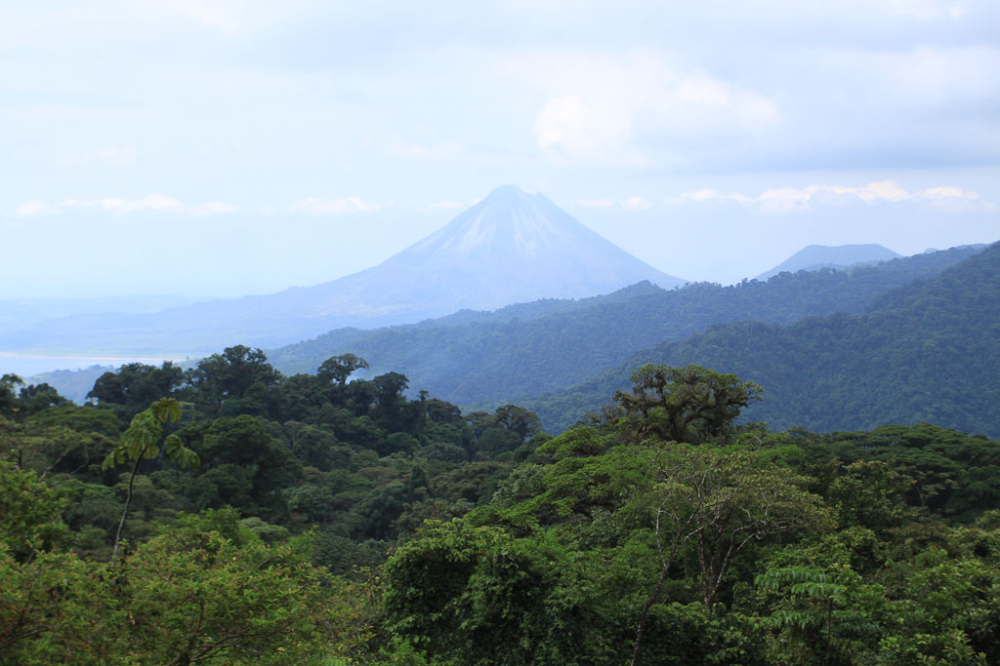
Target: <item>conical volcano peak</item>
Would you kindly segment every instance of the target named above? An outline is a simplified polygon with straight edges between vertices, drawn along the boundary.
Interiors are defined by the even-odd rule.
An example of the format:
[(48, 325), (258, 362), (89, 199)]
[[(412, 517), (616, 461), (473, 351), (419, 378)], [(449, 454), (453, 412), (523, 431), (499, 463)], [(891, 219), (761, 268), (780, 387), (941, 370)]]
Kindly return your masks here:
[(552, 204), (542, 193), (530, 193), (513, 184), (499, 186), (494, 189), (475, 205), (474, 208), (510, 209), (515, 208), (533, 207), (542, 202)]
[(572, 253), (575, 246), (580, 244), (581, 237), (597, 236), (541, 194), (531, 194), (514, 185), (503, 185), (495, 189), (440, 230), (396, 256), (413, 258), (418, 255), (435, 262), (440, 260), (443, 254), (461, 255), (467, 259), (494, 265), (499, 261), (508, 266), (516, 255), (529, 260), (539, 258), (546, 250), (561, 254)]
[[(111, 330), (149, 330), (144, 339), (165, 339), (177, 349), (213, 349), (239, 342), (269, 347), (289, 343), (345, 326), (370, 327), (413, 322), (450, 314), (463, 309), (491, 310), (513, 304), (552, 298), (580, 298), (604, 294), (645, 281), (670, 289), (684, 281), (663, 273), (625, 252), (582, 224), (542, 194), (531, 194), (511, 184), (496, 189), (437, 231), (375, 266), (324, 284), (288, 290), (277, 294), (206, 303), (166, 311), (126, 325), (114, 314), (95, 323), (90, 329), (102, 343)], [(72, 339), (79, 339), (79, 331), (73, 330)]]
[(512, 184), (501, 185), (495, 188), (482, 199), (486, 201), (493, 203), (503, 203), (527, 198), (533, 196), (516, 185)]
[(530, 194), (514, 185), (503, 185), (493, 190), (483, 199), (459, 215), (444, 227), (384, 262), (379, 270), (421, 275), (420, 284), (436, 283), (439, 289), (453, 294), (466, 307), (493, 309), (509, 303), (555, 297), (580, 297), (609, 292), (646, 279), (667, 288), (682, 284), (682, 280), (664, 274), (636, 259), (589, 229), (541, 194)]

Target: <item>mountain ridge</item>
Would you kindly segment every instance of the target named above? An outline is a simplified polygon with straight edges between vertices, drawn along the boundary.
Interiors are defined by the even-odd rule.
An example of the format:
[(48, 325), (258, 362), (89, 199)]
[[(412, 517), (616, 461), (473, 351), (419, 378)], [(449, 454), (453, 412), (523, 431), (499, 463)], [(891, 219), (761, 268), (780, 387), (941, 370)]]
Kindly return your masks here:
[(765, 280), (782, 272), (813, 271), (823, 268), (843, 269), (860, 265), (870, 265), (898, 258), (903, 256), (879, 244), (851, 244), (832, 246), (812, 244), (797, 252), (780, 264), (756, 276), (756, 280)]
[(931, 422), (953, 429), (996, 437), (1000, 434), (1000, 422), (991, 417), (1000, 398), (1000, 264), (1000, 243), (995, 243), (934, 277), (904, 285), (879, 296), (863, 314), (840, 313), (807, 318), (790, 325), (748, 321), (715, 324), (682, 340), (671, 341), (637, 352), (620, 364), (568, 388), (517, 402), (537, 412), (546, 428), (556, 431), (569, 426), (589, 411), (599, 409), (617, 389), (627, 387), (631, 372), (645, 363), (679, 366), (694, 363), (759, 383), (766, 390), (764, 400), (746, 409), (746, 419), (765, 421), (775, 430), (799, 426), (816, 431), (859, 430), (874, 424)]
[(492, 313), (461, 313), (416, 324), (370, 330), (344, 329), (331, 331), (315, 339), (266, 351), (273, 365), (284, 373), (313, 372), (324, 359), (349, 352), (364, 357), (371, 365), (371, 375), (392, 371), (407, 375), (414, 390), (423, 389), (462, 406), (478, 406), (523, 400), (582, 380), (627, 358), (630, 354), (668, 340), (679, 340), (716, 322), (752, 318), (774, 323), (792, 323), (806, 316), (822, 316), (838, 311), (859, 313), (892, 288), (935, 275), (943, 269), (974, 254), (974, 249), (956, 249), (934, 254), (902, 258), (877, 266), (853, 270), (779, 275), (766, 282), (749, 281), (729, 287), (697, 282), (675, 290), (664, 290), (644, 282), (612, 294), (573, 302), (552, 301), (510, 306)]
[(542, 298), (579, 298), (609, 292), (646, 279), (668, 289), (685, 282), (647, 265), (601, 237), (540, 194), (529, 194), (512, 185), (499, 187), (437, 231), (373, 267), (320, 285), (290, 288), (279, 293), (205, 302), (143, 315), (85, 315), (51, 320), (0, 336), (0, 348), (11, 350), (40, 350), (68, 352), (113, 351), (117, 353), (202, 355), (238, 343), (269, 348), (311, 338), (333, 329), (352, 326), (362, 328), (416, 322), (453, 313), (466, 308), (489, 309)]

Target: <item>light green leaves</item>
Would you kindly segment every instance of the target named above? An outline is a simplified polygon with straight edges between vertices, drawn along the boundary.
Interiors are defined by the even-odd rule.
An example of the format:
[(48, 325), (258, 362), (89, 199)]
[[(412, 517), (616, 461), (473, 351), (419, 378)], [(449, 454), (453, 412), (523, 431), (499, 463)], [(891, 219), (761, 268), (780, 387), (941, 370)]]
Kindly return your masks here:
[(157, 419), (163, 423), (175, 422), (180, 420), (182, 413), (182, 408), (180, 403), (176, 400), (172, 398), (162, 398), (151, 405), (150, 409)]
[(169, 460), (183, 467), (194, 468), (200, 466), (200, 459), (197, 453), (190, 449), (184, 446), (180, 438), (176, 434), (171, 434), (166, 438), (164, 443), (165, 452)]
[(149, 408), (138, 414), (132, 419), (129, 429), (122, 435), (118, 444), (102, 463), (102, 469), (106, 470), (129, 460), (135, 461), (156, 458), (160, 452), (161, 439), (168, 459), (180, 466), (194, 468), (200, 464), (199, 456), (192, 450), (184, 446), (180, 438), (172, 434), (163, 439), (164, 424), (178, 421), (182, 414), (181, 403), (171, 398), (164, 398), (153, 403)]

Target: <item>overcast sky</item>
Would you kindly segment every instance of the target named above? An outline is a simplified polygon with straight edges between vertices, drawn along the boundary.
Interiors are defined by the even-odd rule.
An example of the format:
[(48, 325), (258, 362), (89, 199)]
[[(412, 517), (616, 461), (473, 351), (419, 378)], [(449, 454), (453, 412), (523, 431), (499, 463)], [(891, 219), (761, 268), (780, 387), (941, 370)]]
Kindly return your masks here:
[(591, 228), (658, 269), (687, 279), (729, 282), (764, 271), (807, 244), (880, 243), (902, 254), (1000, 239), (1000, 3), (995, 0), (930, 0), (563, 2), (236, 2), (210, 0), (39, 2), (6, 5), (0, 31), (0, 298), (165, 293), (232, 296), (323, 282), (373, 265), (434, 230), (497, 185), (511, 182), (546, 195)]

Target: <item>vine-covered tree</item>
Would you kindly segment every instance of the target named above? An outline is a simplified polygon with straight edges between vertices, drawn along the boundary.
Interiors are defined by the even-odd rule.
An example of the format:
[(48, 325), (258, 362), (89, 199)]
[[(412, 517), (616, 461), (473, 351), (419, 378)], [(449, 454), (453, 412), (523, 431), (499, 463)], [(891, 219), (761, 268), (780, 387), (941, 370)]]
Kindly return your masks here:
[(619, 391), (614, 395), (619, 408), (615, 416), (618, 428), (632, 440), (639, 441), (650, 438), (662, 441), (699, 443), (715, 439), (728, 433), (740, 411), (761, 396), (763, 389), (753, 382), (740, 380), (735, 374), (722, 374), (693, 364), (678, 368), (648, 364), (635, 371), (631, 378), (633, 385), (629, 392)]

